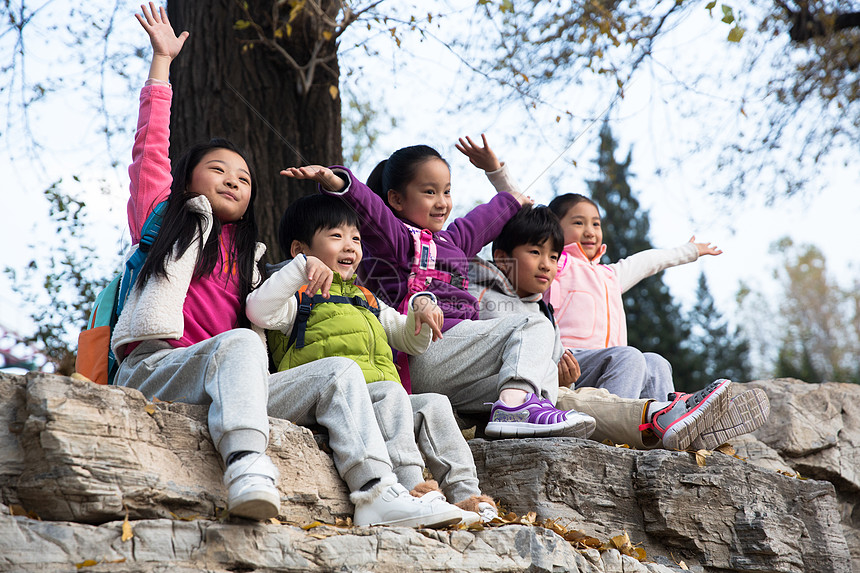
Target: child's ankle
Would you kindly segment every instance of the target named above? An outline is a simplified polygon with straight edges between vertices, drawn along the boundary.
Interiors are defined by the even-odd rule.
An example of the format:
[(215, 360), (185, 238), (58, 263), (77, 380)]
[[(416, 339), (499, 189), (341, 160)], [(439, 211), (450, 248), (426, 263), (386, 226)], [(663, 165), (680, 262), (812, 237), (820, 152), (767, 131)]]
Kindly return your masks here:
[(513, 388), (505, 389), (500, 392), (499, 399), (504, 404), (509, 407), (514, 407), (519, 406), (526, 402), (528, 393), (524, 390)]

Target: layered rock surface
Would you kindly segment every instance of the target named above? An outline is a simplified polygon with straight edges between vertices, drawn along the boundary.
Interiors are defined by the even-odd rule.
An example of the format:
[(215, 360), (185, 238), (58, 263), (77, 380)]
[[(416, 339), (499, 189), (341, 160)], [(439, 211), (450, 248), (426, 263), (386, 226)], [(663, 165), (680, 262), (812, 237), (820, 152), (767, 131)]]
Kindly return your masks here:
[[(225, 504), (221, 464), (206, 431), (206, 407), (148, 402), (135, 390), (94, 385), (57, 376), (36, 374), (25, 377), (0, 376), (0, 569), (11, 571), (73, 570), (82, 564), (95, 571), (407, 571), (678, 571), (681, 559), (694, 571), (832, 571), (860, 573), (860, 386), (841, 384), (809, 385), (788, 379), (756, 383), (771, 397), (771, 421), (754, 435), (735, 441), (740, 459), (715, 452), (701, 468), (692, 453), (660, 451), (641, 452), (573, 439), (471, 441), (483, 490), (520, 515), (530, 511), (605, 540), (624, 531), (647, 551), (648, 562), (641, 563), (616, 551), (579, 551), (555, 533), (543, 528), (508, 524), (479, 531), (320, 527), (304, 530), (299, 526), (317, 520), (329, 523), (352, 514), (347, 490), (309, 430), (272, 418), (269, 454), (281, 470), (282, 525), (218, 519)], [(127, 518), (134, 536), (123, 542), (123, 520)]]

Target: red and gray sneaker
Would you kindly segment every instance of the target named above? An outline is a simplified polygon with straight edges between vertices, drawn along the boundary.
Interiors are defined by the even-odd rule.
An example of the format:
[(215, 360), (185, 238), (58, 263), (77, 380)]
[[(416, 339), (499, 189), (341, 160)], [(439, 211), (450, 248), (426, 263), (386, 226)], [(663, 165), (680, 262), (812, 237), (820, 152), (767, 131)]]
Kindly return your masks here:
[(592, 434), (596, 426), (596, 421), (589, 415), (573, 410), (565, 411), (555, 408), (550, 400), (540, 398), (533, 394), (528, 394), (525, 403), (511, 408), (498, 399), (492, 406), (490, 420), (485, 429), (485, 436), (492, 437), (515, 438), (560, 436), (586, 438)]
[(770, 405), (766, 394), (762, 389), (740, 390), (743, 385), (734, 384), (732, 388), (732, 393), (727, 412), (711, 426), (704, 429), (692, 442), (691, 447), (696, 450), (703, 449), (713, 450), (733, 437), (752, 432), (764, 424), (769, 415)]
[(662, 439), (664, 447), (668, 449), (685, 450), (700, 433), (713, 425), (727, 412), (729, 405), (731, 381), (724, 379), (718, 379), (699, 391), (692, 394), (682, 393), (674, 393), (667, 395), (671, 403), (653, 414), (650, 422), (639, 426), (640, 432), (649, 429)]

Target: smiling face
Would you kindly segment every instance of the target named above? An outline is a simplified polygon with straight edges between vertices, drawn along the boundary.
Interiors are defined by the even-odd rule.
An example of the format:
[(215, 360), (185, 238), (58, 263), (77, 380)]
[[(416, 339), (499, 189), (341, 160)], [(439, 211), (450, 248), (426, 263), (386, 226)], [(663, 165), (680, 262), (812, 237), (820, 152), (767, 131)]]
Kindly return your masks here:
[(447, 165), (443, 160), (436, 158), (431, 158), (424, 161), (416, 168), (414, 176), (402, 191), (389, 190), (388, 195), (390, 206), (400, 218), (408, 221), (418, 227), (427, 229), (434, 233), (441, 231), (452, 209), (450, 171)]
[(293, 249), (293, 257), (300, 253), (318, 258), (333, 271), (339, 273), (344, 280), (350, 279), (355, 273), (362, 258), (361, 236), (358, 228), (349, 224), (341, 224), (332, 228), (316, 230), (309, 246), (294, 240)]
[(564, 234), (564, 241), (565, 245), (576, 242), (580, 244), (586, 256), (591, 260), (597, 255), (602, 245), (602, 231), (600, 215), (596, 207), (587, 201), (580, 201), (567, 211), (560, 221)]
[(559, 253), (550, 246), (550, 241), (546, 240), (539, 245), (526, 244), (515, 247), (511, 253), (505, 253), (499, 250), (494, 253), (494, 259), (497, 265), (505, 274), (520, 297), (544, 293), (550, 286), (557, 272)]
[(226, 149), (219, 148), (206, 153), (193, 170), (188, 188), (189, 192), (207, 197), (211, 205), (213, 213), (223, 224), (238, 221), (244, 214), (248, 207), (251, 196), (251, 175), (245, 160), (236, 152)]

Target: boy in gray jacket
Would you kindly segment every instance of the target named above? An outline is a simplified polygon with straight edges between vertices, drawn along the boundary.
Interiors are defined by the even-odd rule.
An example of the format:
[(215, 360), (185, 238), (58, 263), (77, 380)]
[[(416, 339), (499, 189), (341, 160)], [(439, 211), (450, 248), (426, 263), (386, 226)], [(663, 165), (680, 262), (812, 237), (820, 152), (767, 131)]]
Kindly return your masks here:
[[(591, 438), (639, 448), (696, 449), (713, 449), (732, 437), (752, 431), (764, 423), (769, 413), (769, 403), (763, 390), (742, 391), (740, 386), (725, 380), (717, 380), (694, 394), (672, 393), (666, 401), (620, 398), (601, 388), (570, 389), (580, 374), (579, 366), (572, 354), (563, 348), (557, 326), (553, 356), (559, 372), (559, 396), (556, 407), (566, 410), (572, 409), (591, 415), (598, 423)], [(535, 208), (525, 207), (507, 223), (492, 247), (493, 263), (477, 258), (470, 264), (469, 289), (478, 300), (480, 319), (488, 319), (512, 313), (541, 313), (555, 325), (552, 308), (542, 300), (543, 293), (549, 288), (557, 271), (558, 258), (563, 246), (564, 237), (556, 216), (545, 206)]]

